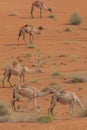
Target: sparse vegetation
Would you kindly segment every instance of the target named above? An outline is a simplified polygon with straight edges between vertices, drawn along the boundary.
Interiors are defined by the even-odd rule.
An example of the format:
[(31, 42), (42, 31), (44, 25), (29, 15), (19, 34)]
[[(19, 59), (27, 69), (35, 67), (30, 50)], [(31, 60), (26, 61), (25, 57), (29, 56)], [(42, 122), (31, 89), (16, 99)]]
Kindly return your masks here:
[(74, 25), (78, 25), (82, 23), (82, 19), (79, 13), (76, 13), (72, 14), (72, 15), (69, 21), (69, 24)]
[(69, 82), (72, 83), (76, 83), (87, 82), (87, 76), (86, 75), (78, 74), (72, 74), (70, 77), (70, 78)]
[(52, 122), (53, 119), (52, 116), (46, 114), (44, 115), (40, 115), (35, 118), (34, 122), (43, 123), (48, 123)]
[(56, 82), (52, 82), (51, 81), (50, 86), (56, 90), (57, 91), (61, 89), (60, 85), (58, 85), (60, 84)]
[(59, 76), (61, 75), (61, 72), (55, 71), (52, 73), (52, 76), (56, 76), (54, 77)]
[(25, 56), (27, 57), (31, 57), (31, 53), (26, 53)]
[(87, 102), (85, 105), (85, 109), (84, 110), (82, 109), (79, 113), (79, 117), (87, 117)]
[(11, 121), (12, 111), (11, 107), (7, 104), (5, 103), (0, 103), (0, 122), (7, 122)]
[(35, 59), (34, 59), (36, 66), (41, 67), (42, 67), (47, 64), (50, 59), (50, 57), (47, 58), (44, 54), (44, 53), (38, 50), (37, 49), (37, 53), (35, 55)]
[(31, 41), (28, 45), (28, 48), (35, 48), (35, 46)]
[(56, 16), (57, 15), (52, 14), (48, 16), (50, 17), (48, 18), (54, 18), (55, 20)]
[(17, 12), (11, 12), (13, 13), (9, 13), (9, 16), (17, 16)]
[(40, 80), (37, 78), (32, 78), (34, 79), (30, 80), (30, 83), (36, 83)]

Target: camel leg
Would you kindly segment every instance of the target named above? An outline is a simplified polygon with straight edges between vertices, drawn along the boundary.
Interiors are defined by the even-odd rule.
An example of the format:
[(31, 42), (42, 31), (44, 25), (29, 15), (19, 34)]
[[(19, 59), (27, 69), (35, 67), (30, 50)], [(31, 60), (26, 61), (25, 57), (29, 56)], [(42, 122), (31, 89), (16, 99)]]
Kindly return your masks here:
[(33, 42), (31, 41), (34, 40), (33, 34), (30, 32), (29, 35), (29, 42)]
[(27, 43), (25, 39), (25, 33), (23, 33), (23, 39), (26, 45), (26, 43)]
[(23, 76), (23, 83), (24, 81), (24, 74), (23, 74), (21, 75), (20, 76), (20, 83), (22, 78)]
[(40, 8), (40, 18), (42, 18), (42, 8)]
[(11, 87), (13, 87), (13, 86), (10, 81), (11, 75), (10, 73), (8, 76), (8, 79), (7, 80)]
[(32, 4), (31, 11), (31, 18), (33, 18), (33, 16), (34, 6)]
[(5, 75), (2, 81), (2, 86), (5, 87), (4, 85), (5, 79), (8, 77)]
[(35, 111), (40, 112), (38, 105), (37, 104), (36, 97), (35, 95), (34, 99)]
[(57, 96), (55, 95), (52, 97), (51, 104), (48, 110), (48, 114), (54, 115), (53, 114), (53, 110), (56, 104), (57, 100)]

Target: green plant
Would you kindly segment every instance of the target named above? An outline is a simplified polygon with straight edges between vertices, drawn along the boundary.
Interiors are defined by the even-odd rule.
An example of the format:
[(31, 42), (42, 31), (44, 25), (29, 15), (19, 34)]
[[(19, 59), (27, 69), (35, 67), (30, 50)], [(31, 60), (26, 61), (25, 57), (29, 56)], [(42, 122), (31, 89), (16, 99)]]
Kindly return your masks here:
[(50, 17), (48, 18), (54, 18), (55, 20), (56, 16), (57, 15), (52, 14), (48, 16)]
[(9, 122), (11, 119), (12, 114), (12, 110), (10, 106), (8, 104), (4, 103), (0, 103), (0, 122)]
[(73, 55), (71, 56), (70, 57), (70, 61), (74, 62), (75, 61), (78, 59), (78, 56)]
[(26, 53), (25, 56), (27, 57), (31, 57), (31, 53)]
[(40, 80), (37, 78), (33, 78), (35, 79), (30, 80), (30, 83), (36, 83)]
[(59, 84), (60, 83), (55, 82), (51, 82), (49, 86), (50, 86), (56, 90), (60, 90), (61, 88)]
[(62, 74), (60, 72), (56, 71), (55, 70), (52, 74), (52, 76), (56, 76), (54, 77), (59, 76)]
[(51, 58), (47, 58), (44, 54), (44, 53), (38, 50), (37, 51), (35, 55), (35, 59), (34, 59), (36, 66), (41, 67), (42, 67), (47, 64), (47, 63), (50, 59)]
[(35, 46), (31, 41), (28, 45), (28, 48), (35, 48)]
[(87, 103), (84, 105), (85, 109), (81, 109), (79, 113), (79, 117), (87, 117)]
[(72, 15), (69, 21), (69, 24), (73, 25), (77, 25), (81, 24), (82, 20), (81, 16), (77, 13), (76, 13), (72, 14)]
[(53, 121), (53, 120), (52, 116), (45, 114), (44, 115), (40, 115), (35, 118), (34, 121), (34, 122), (43, 123), (49, 123)]

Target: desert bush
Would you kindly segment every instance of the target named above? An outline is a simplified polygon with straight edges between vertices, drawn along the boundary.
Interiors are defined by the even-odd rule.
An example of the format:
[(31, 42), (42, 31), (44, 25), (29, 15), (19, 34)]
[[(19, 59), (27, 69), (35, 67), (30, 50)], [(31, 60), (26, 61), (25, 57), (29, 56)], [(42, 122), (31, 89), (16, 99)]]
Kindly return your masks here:
[(60, 72), (56, 71), (55, 70), (52, 74), (52, 76), (60, 76), (62, 74)]
[(81, 109), (81, 111), (79, 113), (79, 117), (87, 117), (87, 103), (84, 105), (85, 109)]
[(51, 58), (47, 58), (44, 54), (44, 53), (39, 50), (38, 49), (35, 55), (34, 61), (36, 65), (36, 66), (41, 67), (42, 67), (47, 64), (50, 59)]
[(8, 15), (10, 16), (17, 16), (17, 13), (15, 12), (13, 12)]
[(25, 56), (27, 57), (31, 57), (31, 53), (26, 53)]
[(35, 46), (31, 41), (28, 45), (28, 48), (35, 48)]
[(80, 74), (72, 74), (70, 77), (69, 82), (72, 83), (73, 83), (86, 82), (87, 80), (87, 76)]
[(52, 82), (48, 85), (50, 86), (57, 91), (61, 89), (60, 85), (58, 85), (60, 84), (56, 82)]
[(77, 13), (76, 13), (72, 14), (72, 15), (69, 21), (69, 24), (73, 25), (77, 25), (81, 24), (82, 20), (81, 16)]
[(53, 14), (52, 14), (48, 16), (50, 17), (48, 18), (54, 18), (55, 20), (56, 16)]
[(45, 114), (44, 115), (40, 115), (35, 118), (34, 121), (34, 122), (43, 123), (48, 123), (52, 122), (53, 119), (52, 116)]
[(7, 104), (5, 103), (0, 103), (0, 122), (7, 122), (11, 121), (12, 111), (11, 107)]
[(36, 83), (40, 80), (38, 78), (34, 78), (30, 80), (30, 83)]

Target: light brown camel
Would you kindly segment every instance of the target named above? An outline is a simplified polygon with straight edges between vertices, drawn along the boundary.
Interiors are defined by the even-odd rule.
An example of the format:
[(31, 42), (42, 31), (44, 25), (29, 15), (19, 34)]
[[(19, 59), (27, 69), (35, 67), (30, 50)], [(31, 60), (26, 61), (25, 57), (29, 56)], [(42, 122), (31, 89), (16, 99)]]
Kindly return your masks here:
[[(48, 114), (52, 114), (53, 116), (53, 110), (56, 104), (56, 102), (58, 102), (62, 104), (69, 104), (69, 112), (70, 115), (71, 113), (72, 115), (74, 111), (75, 112), (75, 103), (81, 107), (82, 109), (86, 109), (85, 108), (81, 102), (80, 100), (75, 93), (65, 90), (59, 90), (61, 91), (54, 93), (56, 94), (53, 94), (51, 102), (51, 104), (48, 110)], [(71, 111), (71, 109), (73, 111), (72, 114), (71, 112), (70, 114)]]
[(33, 19), (33, 14), (35, 6), (36, 7), (40, 9), (40, 19), (42, 16), (42, 10), (44, 9), (50, 12), (52, 12), (52, 9), (51, 8), (47, 8), (43, 3), (39, 1), (36, 1), (32, 3), (31, 10), (31, 16)]
[(44, 29), (42, 26), (40, 26), (36, 29), (31, 25), (25, 25), (21, 27), (19, 31), (18, 38), (18, 43), (19, 45), (19, 40), (21, 36), (23, 36), (23, 40), (24, 40), (26, 44), (25, 35), (25, 34), (29, 34), (29, 42), (33, 42), (31, 41), (34, 40), (33, 33), (34, 32), (38, 34), (40, 34), (40, 31)]
[(39, 90), (34, 87), (28, 85), (24, 85), (20, 87), (21, 86), (15, 85), (14, 84), (13, 95), (13, 99), (11, 101), (12, 107), (16, 112), (15, 102), (18, 101), (19, 101), (19, 97), (20, 95), (24, 97), (28, 98), (28, 102), (26, 103), (29, 103), (33, 98), (34, 102), (35, 108), (38, 112), (39, 110), (36, 99), (38, 97), (47, 96), (45, 95), (51, 94), (55, 92), (55, 89), (54, 89), (50, 87), (45, 91), (44, 92)]
[(42, 74), (43, 72), (41, 68), (38, 68), (35, 70), (30, 69), (21, 63), (19, 63), (13, 62), (12, 65), (10, 65), (6, 67), (3, 75), (4, 75), (2, 82), (3, 86), (4, 87), (5, 87), (4, 84), (6, 78), (7, 80), (11, 87), (12, 87), (12, 85), (10, 81), (12, 75), (16, 75), (15, 76), (19, 75), (20, 77), (20, 83), (22, 78), (23, 81), (24, 83), (24, 79), (25, 73), (31, 73), (29, 74), (37, 73), (41, 72)]

